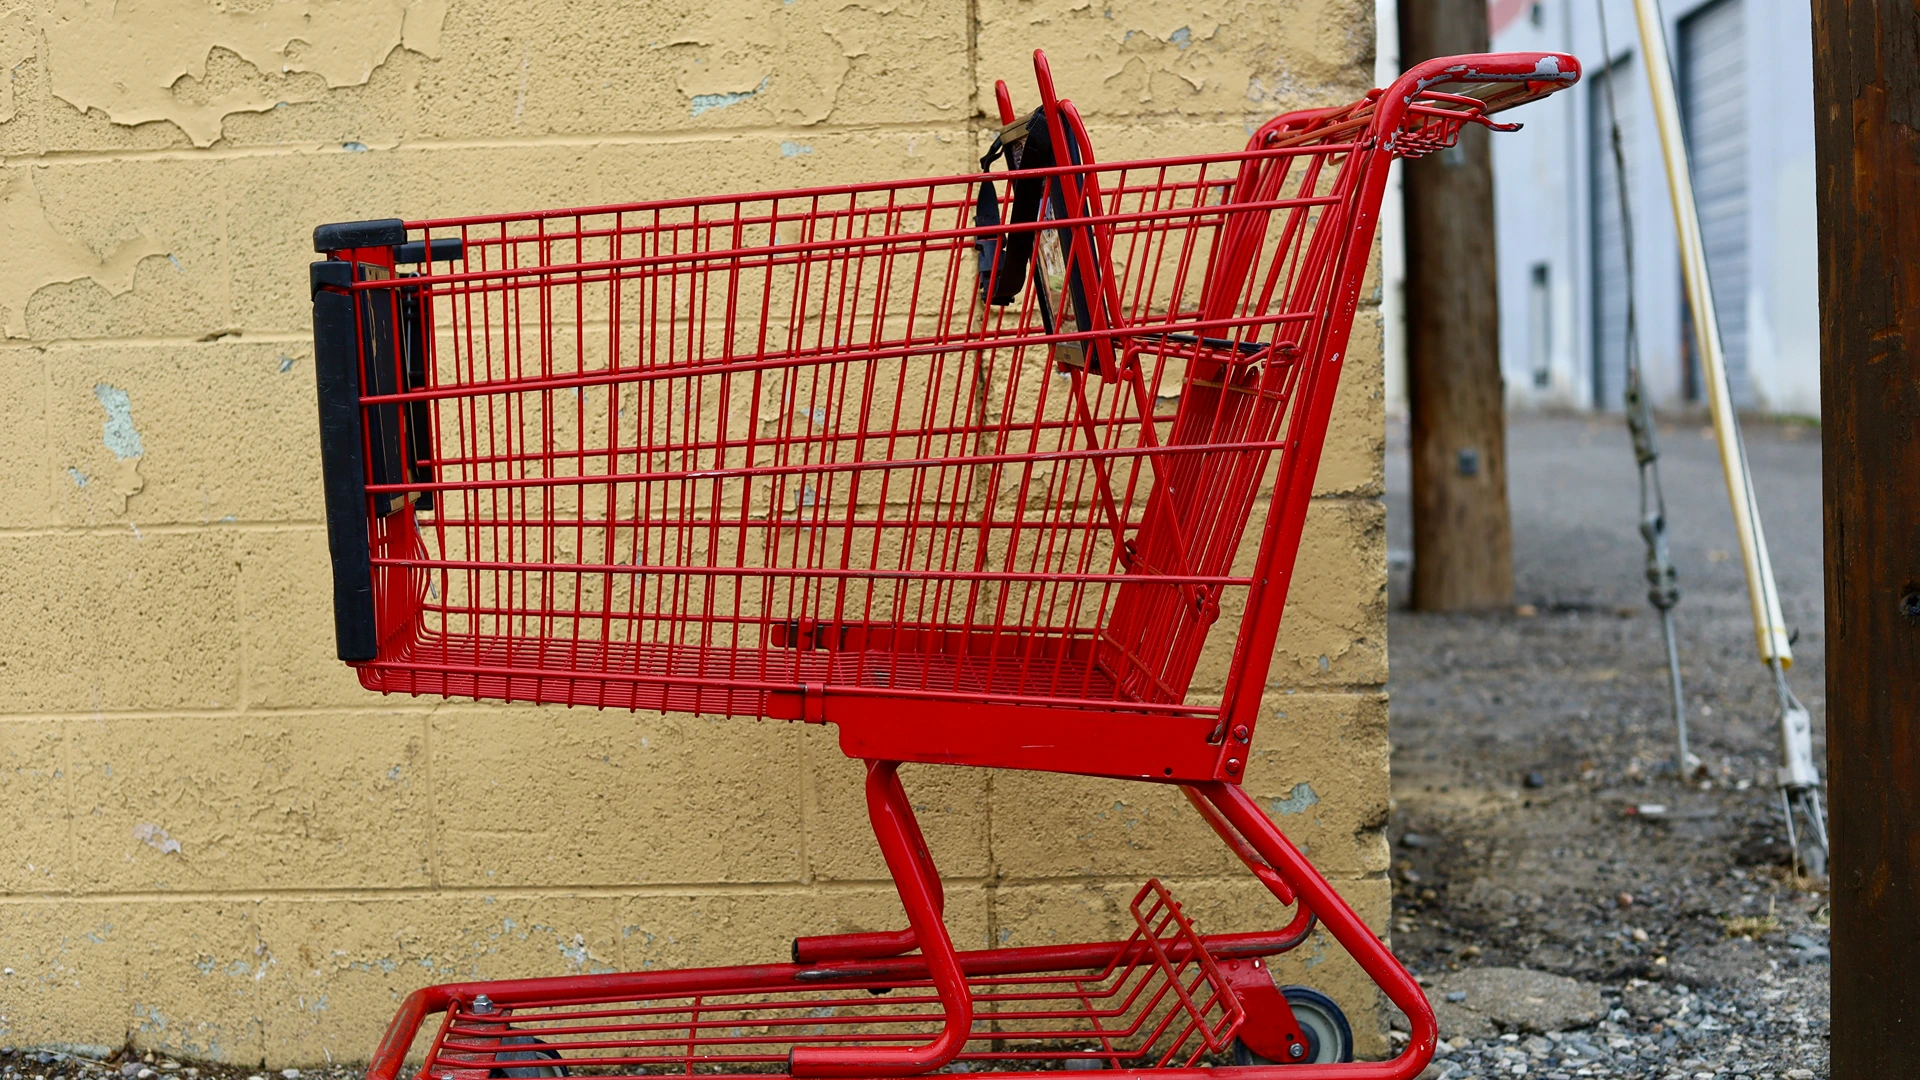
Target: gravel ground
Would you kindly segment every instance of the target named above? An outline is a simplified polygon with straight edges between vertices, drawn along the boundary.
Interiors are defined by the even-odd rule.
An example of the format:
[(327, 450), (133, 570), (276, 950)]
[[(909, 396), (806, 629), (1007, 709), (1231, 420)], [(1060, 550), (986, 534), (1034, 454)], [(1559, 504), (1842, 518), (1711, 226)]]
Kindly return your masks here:
[(10, 1080), (361, 1080), (365, 1069), (345, 1066), (303, 1070), (291, 1069), (268, 1072), (239, 1066), (180, 1061), (150, 1053), (141, 1056), (125, 1050), (104, 1058), (53, 1049), (23, 1049), (0, 1045), (0, 1076)]
[[(1685, 595), (1677, 611), (1692, 742), (1704, 771), (1683, 781), (1670, 764), (1674, 749), (1658, 617), (1645, 601), (1635, 473), (1624, 425), (1615, 419), (1516, 416), (1509, 431), (1517, 609), (1483, 616), (1428, 615), (1404, 610), (1410, 564), (1405, 429), (1389, 430), (1394, 871), (1396, 952), (1419, 973), (1441, 1014), (1443, 1046), (1428, 1076), (1808, 1078), (1828, 1075), (1829, 969), (1825, 883), (1795, 874), (1771, 777), (1777, 760), (1775, 696), (1756, 653), (1735, 540), (1713, 442), (1697, 420), (1664, 423), (1660, 432), (1674, 556)], [(1790, 682), (1814, 715), (1816, 760), (1825, 760), (1819, 433), (1814, 427), (1752, 423), (1748, 451), (1788, 621), (1800, 631)], [(1495, 987), (1451, 988), (1476, 970), (1521, 973), (1538, 973), (1545, 988), (1588, 994), (1597, 1008), (1530, 1019)]]

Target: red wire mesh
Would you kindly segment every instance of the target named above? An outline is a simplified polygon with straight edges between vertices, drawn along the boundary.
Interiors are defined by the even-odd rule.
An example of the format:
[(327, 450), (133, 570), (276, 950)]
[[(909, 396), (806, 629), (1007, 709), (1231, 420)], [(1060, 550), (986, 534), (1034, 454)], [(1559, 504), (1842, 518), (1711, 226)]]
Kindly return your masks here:
[[(421, 460), (409, 476), (367, 488), (377, 510), (374, 552), (383, 646), (362, 680), (390, 691), (763, 715), (767, 692), (812, 683), (834, 692), (1181, 708), (1209, 624), (1248, 587), (1251, 560), (1235, 556), (1284, 426), (1301, 367), (1335, 335), (1332, 296), (1353, 214), (1359, 144), (1336, 140), (1270, 150), (1056, 172), (1084, 193), (1076, 228), (1045, 227), (1040, 261), (1070, 259), (1103, 298), (1093, 330), (1053, 324), (1033, 283), (1007, 308), (980, 302), (974, 241), (1037, 226), (975, 227), (979, 176), (414, 225), (421, 234), (462, 239), (465, 259), (446, 272), (355, 286), (374, 301), (418, 303), (426, 362), (407, 390), (363, 397), (367, 412), (396, 407)], [(1100, 375), (1066, 363), (1057, 349), (1109, 357)], [(376, 364), (401, 351), (362, 344)]]
[[(794, 1046), (900, 1045), (922, 1043), (942, 1026), (940, 999), (927, 981), (887, 982), (849, 978), (811, 989), (742, 968), (736, 985), (698, 993), (616, 1000), (581, 998), (490, 1007), (480, 1013), (467, 1001), (450, 1008), (425, 1057), (419, 1076), (436, 1080), (485, 1080), (497, 1070), (563, 1066), (573, 1075), (760, 1074), (782, 1071)], [(1101, 971), (971, 978), (976, 1013), (973, 1031), (957, 1061), (1002, 1063), (1002, 1067), (1032, 1069), (1079, 1059), (1118, 1069), (1192, 1066), (1227, 1049), (1245, 1013), (1187, 918), (1158, 881), (1149, 881), (1131, 902), (1136, 928)]]

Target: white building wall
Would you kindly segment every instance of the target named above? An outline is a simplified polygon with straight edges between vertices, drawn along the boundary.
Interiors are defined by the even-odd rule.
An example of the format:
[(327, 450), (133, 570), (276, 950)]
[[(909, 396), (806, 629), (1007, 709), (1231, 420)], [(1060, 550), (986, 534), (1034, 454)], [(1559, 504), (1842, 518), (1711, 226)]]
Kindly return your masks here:
[(1749, 129), (1754, 152), (1750, 185), (1753, 213), (1750, 236), (1754, 281), (1748, 299), (1750, 322), (1754, 329), (1749, 362), (1768, 411), (1811, 416), (1819, 412), (1819, 316), (1810, 19), (1804, 6), (1772, 0), (1748, 0), (1751, 99)]
[[(1600, 105), (1591, 82), (1513, 113), (1525, 129), (1493, 138), (1503, 370), (1511, 406), (1593, 408), (1594, 333), (1590, 111)], [(1810, 25), (1804, 7), (1767, 0), (1740, 0), (1745, 3), (1749, 131), (1749, 363), (1757, 410), (1812, 416), (1818, 414), (1818, 324), (1814, 213)], [(1647, 385), (1656, 407), (1686, 406), (1681, 283), (1674, 223), (1630, 0), (1543, 0), (1538, 4), (1508, 2), (1494, 3), (1494, 50), (1560, 50), (1577, 55), (1589, 75), (1606, 69), (1610, 60), (1631, 59), (1630, 75), (1616, 82), (1617, 107), (1631, 114), (1625, 151), (1634, 223), (1637, 340)], [(1552, 324), (1544, 385), (1536, 380), (1533, 288), (1535, 266), (1547, 266)], [(1710, 0), (1664, 0), (1670, 51), (1678, 48), (1680, 21)], [(1603, 2), (1613, 56), (1602, 50), (1598, 3)]]
[[(1584, 160), (1583, 85), (1529, 105), (1500, 119), (1522, 123), (1522, 131), (1492, 135), (1495, 186), (1495, 224), (1498, 255), (1502, 366), (1510, 402), (1519, 405), (1587, 406), (1591, 381), (1584, 355), (1587, 306), (1576, 285), (1587, 278), (1571, 271), (1583, 256), (1585, 220), (1568, 209), (1586, 205), (1585, 181), (1575, 163)], [(1496, 50), (1573, 51), (1564, 4), (1545, 4), (1537, 17), (1521, 4), (1518, 17), (1495, 43)], [(1547, 334), (1536, 335), (1533, 270), (1538, 265), (1547, 266)], [(1542, 336), (1548, 344), (1546, 362), (1536, 371), (1535, 345)]]

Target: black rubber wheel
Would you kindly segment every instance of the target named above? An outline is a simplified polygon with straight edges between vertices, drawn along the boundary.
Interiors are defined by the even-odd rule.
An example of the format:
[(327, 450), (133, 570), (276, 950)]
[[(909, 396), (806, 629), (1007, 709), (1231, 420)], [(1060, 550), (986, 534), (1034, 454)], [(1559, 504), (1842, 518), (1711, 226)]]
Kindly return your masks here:
[[(501, 1039), (501, 1046), (530, 1046), (535, 1048), (524, 1050), (499, 1052), (495, 1054), (495, 1061), (561, 1061), (561, 1056), (558, 1051), (540, 1046), (540, 1040), (530, 1035), (519, 1035)], [(564, 1064), (543, 1064), (521, 1067), (490, 1069), (489, 1080), (556, 1080), (570, 1076)]]
[(1289, 1061), (1271, 1061), (1252, 1051), (1237, 1037), (1233, 1045), (1233, 1061), (1238, 1066), (1348, 1063), (1353, 1061), (1353, 1039), (1350, 1025), (1342, 1010), (1328, 997), (1310, 988), (1301, 986), (1286, 986), (1280, 988), (1306, 1039), (1306, 1050), (1302, 1057)]

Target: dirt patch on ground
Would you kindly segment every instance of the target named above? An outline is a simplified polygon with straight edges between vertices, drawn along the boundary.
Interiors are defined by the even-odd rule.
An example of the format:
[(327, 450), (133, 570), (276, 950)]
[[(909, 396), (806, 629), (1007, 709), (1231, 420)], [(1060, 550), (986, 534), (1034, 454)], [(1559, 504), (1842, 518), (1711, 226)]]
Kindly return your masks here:
[[(1623, 423), (1610, 419), (1522, 417), (1512, 423), (1510, 450), (1518, 613), (1438, 617), (1404, 610), (1410, 564), (1404, 432), (1389, 430), (1389, 533), (1393, 564), (1391, 628), (1395, 915), (1393, 946), (1445, 1006), (1448, 981), (1476, 968), (1531, 969), (1596, 988), (1606, 1019), (1564, 1031), (1530, 1033), (1492, 1019), (1457, 1023), (1431, 1076), (1825, 1077), (1829, 1001), (1825, 885), (1792, 873), (1774, 775), (1776, 698), (1757, 659), (1731, 520), (1713, 447), (1698, 422), (1662, 425), (1663, 463), (1675, 557), (1685, 595), (1677, 612), (1694, 750), (1706, 773), (1683, 781), (1670, 765), (1674, 746), (1658, 620), (1645, 600), (1635, 471)], [(1799, 632), (1791, 684), (1815, 717), (1816, 760), (1825, 760), (1818, 429), (1750, 423), (1748, 449), (1788, 620)]]

